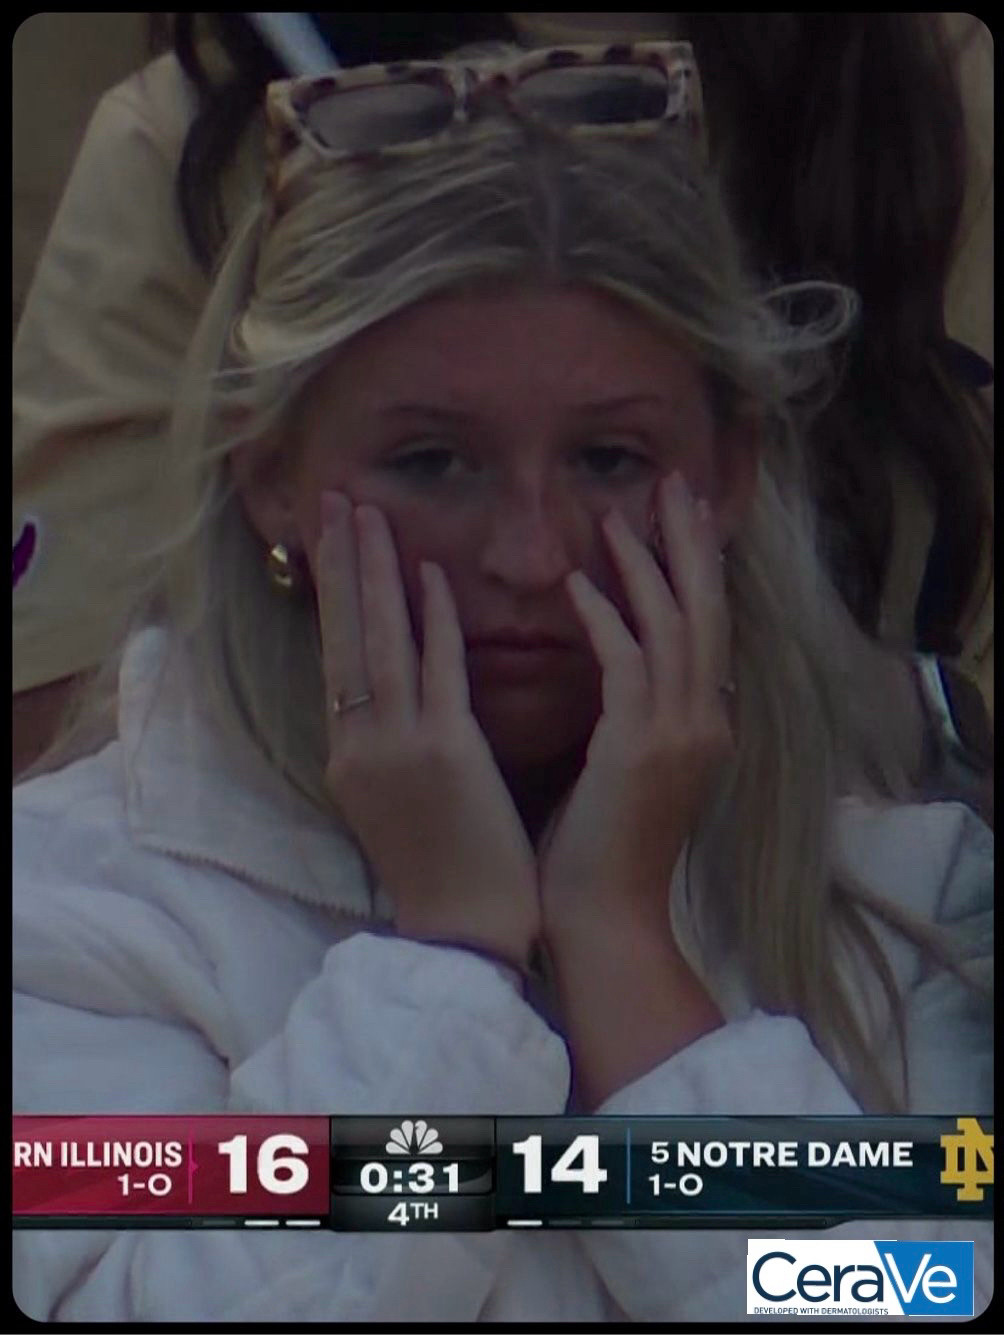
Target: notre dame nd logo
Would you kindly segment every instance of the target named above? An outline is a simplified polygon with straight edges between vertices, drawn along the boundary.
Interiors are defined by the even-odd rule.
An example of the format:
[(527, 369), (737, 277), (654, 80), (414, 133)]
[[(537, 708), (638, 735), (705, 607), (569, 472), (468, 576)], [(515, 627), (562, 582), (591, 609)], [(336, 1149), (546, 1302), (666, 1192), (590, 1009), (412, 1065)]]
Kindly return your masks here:
[(984, 1132), (977, 1118), (959, 1117), (957, 1121), (958, 1134), (945, 1134), (939, 1139), (945, 1154), (945, 1166), (940, 1175), (940, 1183), (957, 1188), (957, 1201), (979, 1202), (984, 1199), (984, 1187), (994, 1185), (994, 1136)]

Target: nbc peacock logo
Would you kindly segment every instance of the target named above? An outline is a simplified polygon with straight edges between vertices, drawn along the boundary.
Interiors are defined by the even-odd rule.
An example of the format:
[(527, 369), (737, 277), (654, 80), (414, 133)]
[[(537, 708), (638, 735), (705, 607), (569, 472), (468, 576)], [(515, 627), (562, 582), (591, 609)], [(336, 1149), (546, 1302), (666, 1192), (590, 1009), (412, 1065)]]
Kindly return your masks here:
[(411, 1157), (440, 1154), (444, 1151), (437, 1129), (429, 1126), (427, 1122), (421, 1119), (413, 1121), (406, 1119), (399, 1126), (392, 1129), (386, 1144), (386, 1153)]

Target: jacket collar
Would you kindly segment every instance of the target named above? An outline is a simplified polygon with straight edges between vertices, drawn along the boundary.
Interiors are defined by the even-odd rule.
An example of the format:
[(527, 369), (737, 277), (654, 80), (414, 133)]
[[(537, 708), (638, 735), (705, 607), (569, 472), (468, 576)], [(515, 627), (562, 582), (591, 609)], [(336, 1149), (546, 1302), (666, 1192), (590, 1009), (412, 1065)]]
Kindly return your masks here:
[(390, 919), (392, 906), (384, 890), (373, 885), (358, 847), (333, 816), (320, 812), (281, 779), (252, 745), (224, 735), (199, 705), (199, 693), (189, 668), (163, 628), (147, 628), (132, 638), (125, 649), (119, 680), (119, 730), (125, 773), (127, 818), (133, 839), (142, 847), (214, 867), (309, 903), (367, 919)]

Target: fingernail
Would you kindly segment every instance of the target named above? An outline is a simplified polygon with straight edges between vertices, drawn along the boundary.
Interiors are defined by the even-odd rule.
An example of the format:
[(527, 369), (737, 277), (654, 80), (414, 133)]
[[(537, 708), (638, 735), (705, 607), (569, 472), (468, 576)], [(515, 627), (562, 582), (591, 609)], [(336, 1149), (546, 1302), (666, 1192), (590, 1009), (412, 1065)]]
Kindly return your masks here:
[(372, 532), (375, 526), (380, 525), (381, 513), (377, 507), (366, 503), (360, 503), (354, 507), (353, 511), (357, 528), (360, 533), (368, 529)]
[(337, 491), (324, 491), (321, 496), (321, 518), (323, 527), (331, 526), (348, 516), (349, 502), (343, 494)]
[(679, 470), (674, 470), (668, 480), (668, 489), (671, 497), (677, 500), (690, 501), (690, 493), (686, 480), (683, 475)]

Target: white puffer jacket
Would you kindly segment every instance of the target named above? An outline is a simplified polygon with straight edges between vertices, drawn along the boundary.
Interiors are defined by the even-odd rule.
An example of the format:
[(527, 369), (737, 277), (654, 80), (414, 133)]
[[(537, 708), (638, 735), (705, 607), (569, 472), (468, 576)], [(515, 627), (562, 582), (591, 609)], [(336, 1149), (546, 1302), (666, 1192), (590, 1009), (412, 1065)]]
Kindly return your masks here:
[[(131, 642), (120, 680), (120, 739), (97, 755), (14, 790), (14, 1111), (29, 1113), (278, 1112), (325, 1114), (556, 1115), (566, 1110), (570, 1065), (563, 1041), (496, 968), (469, 953), (395, 938), (385, 895), (370, 896), (364, 867), (352, 843), (311, 808), (297, 805), (259, 760), (225, 746), (203, 720), (181, 672), (167, 672), (164, 633), (151, 629)], [(366, 1235), (162, 1231), (16, 1233), (13, 1292), (33, 1318), (73, 1321), (428, 1321), (725, 1321), (745, 1319), (746, 1232), (625, 1232)], [(703, 953), (674, 878), (671, 909), (681, 946), (705, 978), (728, 1022), (609, 1099), (599, 1112), (614, 1114), (849, 1114), (859, 1109), (798, 1020), (754, 1011), (734, 968)], [(847, 801), (837, 824), (846, 860), (868, 884), (895, 901), (950, 926), (970, 959), (991, 956), (992, 836), (965, 808), (941, 804), (876, 812)], [(913, 1113), (989, 1113), (992, 1108), (992, 1015), (955, 977), (930, 968), (911, 947), (886, 935), (889, 960), (907, 997)], [(993, 1292), (990, 1225), (880, 1221), (841, 1227), (837, 1237), (977, 1238), (976, 1312)]]

